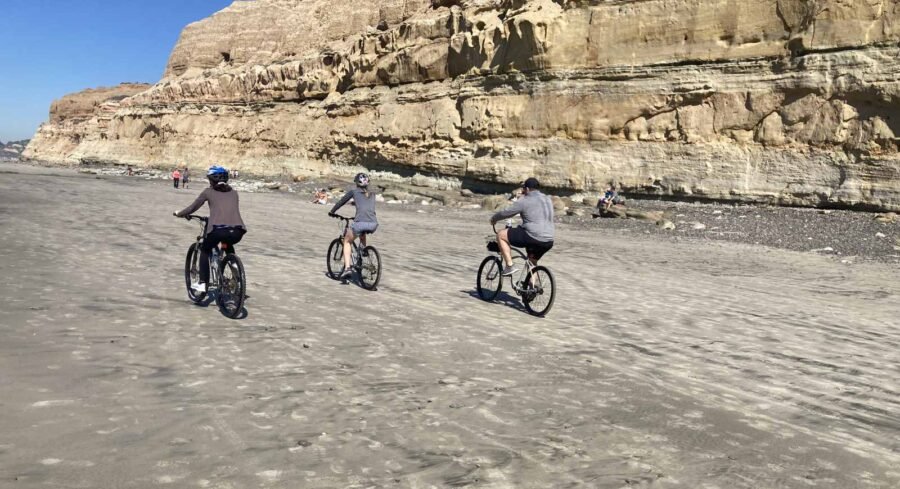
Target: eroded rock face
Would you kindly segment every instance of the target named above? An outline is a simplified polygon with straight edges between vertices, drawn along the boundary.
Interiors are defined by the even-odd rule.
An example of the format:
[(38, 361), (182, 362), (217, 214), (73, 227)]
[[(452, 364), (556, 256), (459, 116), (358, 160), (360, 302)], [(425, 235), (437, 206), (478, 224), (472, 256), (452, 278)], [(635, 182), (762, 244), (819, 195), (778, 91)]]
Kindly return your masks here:
[(26, 158), (57, 162), (78, 162), (81, 158), (74, 155), (84, 143), (94, 140), (107, 140), (110, 121), (113, 119), (123, 100), (149, 89), (152, 85), (136, 83), (126, 83), (113, 87), (106, 87), (87, 90), (66, 96), (52, 103), (50, 111), (49, 122), (42, 125), (29, 143), (23, 154)]
[(462, 182), (513, 184), (532, 174), (549, 186), (575, 190), (598, 190), (615, 180), (626, 192), (809, 205), (859, 205), (900, 209), (900, 170), (896, 135), (900, 128), (899, 1), (849, 0), (638, 0), (619, 2), (580, 0), (390, 0), (358, 2), (315, 0), (261, 0), (240, 3), (185, 29), (160, 83), (121, 102), (98, 138), (87, 133), (76, 145), (57, 143), (56, 127), (66, 122), (52, 119), (29, 148), (29, 155), (59, 160), (99, 159), (141, 164), (188, 160), (199, 166), (218, 161), (250, 172), (303, 174), (348, 165), (459, 178)]

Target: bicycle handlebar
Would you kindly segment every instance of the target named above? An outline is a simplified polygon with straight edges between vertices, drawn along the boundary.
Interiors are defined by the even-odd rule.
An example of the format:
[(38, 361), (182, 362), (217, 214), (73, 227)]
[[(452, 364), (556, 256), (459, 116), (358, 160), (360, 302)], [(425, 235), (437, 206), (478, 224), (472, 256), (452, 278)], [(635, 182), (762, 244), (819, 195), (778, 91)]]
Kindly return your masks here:
[(333, 218), (340, 219), (346, 221), (351, 221), (355, 219), (356, 218), (351, 217), (347, 217), (337, 214), (335, 214), (329, 213), (329, 216)]
[(192, 215), (183, 216), (183, 218), (189, 221), (193, 220), (191, 219), (196, 219), (203, 222), (208, 222), (209, 220), (210, 219), (206, 216)]

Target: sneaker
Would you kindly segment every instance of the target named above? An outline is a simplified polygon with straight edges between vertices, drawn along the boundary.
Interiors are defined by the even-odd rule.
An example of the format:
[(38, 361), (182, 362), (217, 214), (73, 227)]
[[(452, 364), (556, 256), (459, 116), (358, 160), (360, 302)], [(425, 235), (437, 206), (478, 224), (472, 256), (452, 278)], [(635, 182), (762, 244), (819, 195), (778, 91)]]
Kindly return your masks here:
[(511, 265), (504, 268), (501, 274), (503, 276), (510, 276), (519, 271), (519, 270), (515, 265)]
[(348, 268), (340, 275), (339, 279), (343, 280), (351, 278), (353, 272), (352, 268)]
[(205, 283), (196, 283), (191, 285), (191, 289), (196, 293), (200, 293), (200, 294), (208, 292), (207, 291), (207, 287)]

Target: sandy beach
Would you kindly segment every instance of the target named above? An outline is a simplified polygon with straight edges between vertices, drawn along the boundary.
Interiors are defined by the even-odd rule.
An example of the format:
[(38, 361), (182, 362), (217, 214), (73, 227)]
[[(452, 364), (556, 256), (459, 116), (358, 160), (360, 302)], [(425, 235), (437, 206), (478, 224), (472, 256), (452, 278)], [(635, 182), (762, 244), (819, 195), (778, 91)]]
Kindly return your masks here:
[(541, 263), (554, 270), (559, 288), (555, 306), (547, 318), (530, 317), (513, 296), (492, 304), (479, 300), (474, 290), (476, 269), (485, 252), (488, 211), (381, 205), (381, 227), (372, 241), (382, 253), (385, 273), (377, 293), (325, 277), (325, 250), (339, 230), (324, 208), (305, 202), (308, 196), (284, 193), (242, 193), (242, 212), (250, 230), (238, 249), (248, 274), (247, 318), (227, 321), (215, 308), (190, 305), (184, 292), (183, 256), (197, 233), (195, 226), (170, 215), (190, 203), (200, 189), (175, 190), (166, 182), (0, 163), (0, 488), (382, 488), (561, 488), (900, 488), (900, 275), (894, 259), (845, 262), (827, 254), (720, 240), (660, 238), (656, 232), (604, 232), (599, 221), (558, 223), (556, 247)]

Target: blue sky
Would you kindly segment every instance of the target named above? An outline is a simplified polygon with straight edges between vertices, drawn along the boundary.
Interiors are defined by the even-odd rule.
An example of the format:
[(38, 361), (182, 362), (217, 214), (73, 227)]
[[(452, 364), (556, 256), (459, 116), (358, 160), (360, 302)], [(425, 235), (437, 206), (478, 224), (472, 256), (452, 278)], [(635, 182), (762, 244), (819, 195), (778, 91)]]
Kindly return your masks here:
[(0, 9), (0, 142), (30, 138), (41, 122), (46, 121), (51, 102), (67, 94), (89, 88), (114, 85), (124, 82), (157, 82), (161, 77), (170, 54), (182, 29), (189, 23), (202, 19), (231, 4), (231, 0), (157, 0), (149, 1), (127, 0), (3, 0)]

